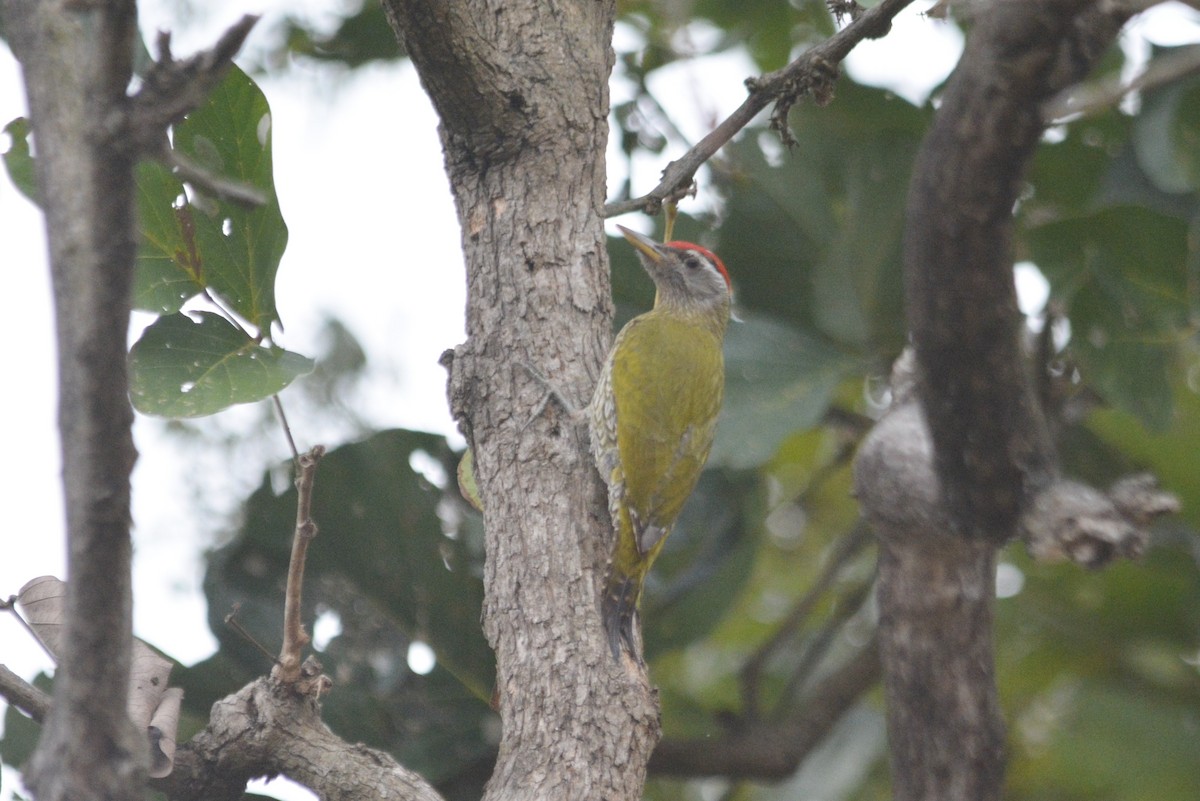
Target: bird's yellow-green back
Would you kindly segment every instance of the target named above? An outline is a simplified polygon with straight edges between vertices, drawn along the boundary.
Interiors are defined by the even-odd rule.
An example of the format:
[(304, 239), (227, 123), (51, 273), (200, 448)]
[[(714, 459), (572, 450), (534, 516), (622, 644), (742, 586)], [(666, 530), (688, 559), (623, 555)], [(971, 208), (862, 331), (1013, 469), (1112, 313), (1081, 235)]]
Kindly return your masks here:
[(644, 580), (700, 476), (711, 448), (724, 388), (722, 343), (730, 312), (729, 280), (719, 259), (706, 249), (687, 243), (659, 243), (622, 228), (658, 288), (654, 310), (632, 320), (619, 333), (607, 359), (589, 409), (593, 455), (609, 490), (609, 507), (616, 535), (601, 610), (614, 658), (618, 658), (622, 648), (640, 659), (632, 628)]

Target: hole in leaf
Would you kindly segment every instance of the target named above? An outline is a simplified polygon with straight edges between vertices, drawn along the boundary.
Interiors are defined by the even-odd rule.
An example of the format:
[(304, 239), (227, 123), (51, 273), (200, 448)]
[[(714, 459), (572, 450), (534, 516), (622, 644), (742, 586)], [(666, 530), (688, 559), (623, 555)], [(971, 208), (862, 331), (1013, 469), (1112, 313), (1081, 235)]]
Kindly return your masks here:
[(343, 629), (342, 622), (339, 615), (334, 610), (325, 610), (319, 614), (313, 624), (313, 644), (317, 651), (324, 651), (331, 641), (342, 633)]
[(410, 644), (407, 654), (407, 663), (411, 671), (419, 675), (426, 675), (436, 666), (436, 656), (430, 645), (418, 640)]
[(271, 114), (265, 113), (259, 120), (256, 130), (256, 134), (260, 145), (265, 147), (270, 133), (271, 125)]

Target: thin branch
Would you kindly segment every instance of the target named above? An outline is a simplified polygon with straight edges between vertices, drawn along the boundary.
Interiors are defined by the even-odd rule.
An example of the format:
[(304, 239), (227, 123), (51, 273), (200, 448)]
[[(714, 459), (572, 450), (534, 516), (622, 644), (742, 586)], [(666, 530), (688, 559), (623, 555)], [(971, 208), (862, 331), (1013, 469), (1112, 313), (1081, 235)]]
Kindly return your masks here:
[(314, 485), (316, 469), (325, 452), (325, 447), (318, 445), (299, 457), (299, 473), (296, 480), (297, 492), (297, 516), (286, 590), (283, 641), (278, 663), (273, 672), (274, 677), (285, 684), (295, 684), (301, 677), (301, 651), (310, 641), (302, 623), (302, 595), (304, 571), (308, 546), (317, 534), (318, 529), (311, 516), (312, 491)]
[(1118, 78), (1110, 78), (1072, 88), (1051, 99), (1042, 109), (1043, 118), (1048, 125), (1059, 124), (1078, 117), (1085, 117), (1105, 110), (1116, 105), (1132, 92), (1154, 89), (1200, 73), (1200, 48), (1192, 47), (1161, 56), (1148, 65), (1144, 71), (1125, 84)]
[(789, 642), (811, 613), (822, 595), (828, 590), (843, 568), (870, 540), (870, 529), (861, 518), (847, 535), (838, 541), (826, 567), (771, 636), (746, 662), (740, 672), (741, 695), (746, 713), (752, 717), (757, 716), (759, 709), (759, 690), (761, 675), (766, 665), (785, 644)]
[(259, 19), (257, 15), (245, 15), (225, 32), (213, 47), (182, 61), (175, 61), (171, 54), (169, 33), (159, 33), (159, 59), (146, 76), (144, 83), (131, 101), (129, 127), (133, 144), (142, 154), (153, 155), (162, 151), (166, 128), (200, 105), (220, 82), (232, 60)]
[(234, 604), (230, 613), (225, 616), (224, 623), (232, 629), (254, 648), (264, 655), (272, 665), (277, 665), (279, 661), (276, 656), (266, 649), (241, 623), (237, 618), (241, 606), (240, 602)]
[(50, 709), (51, 703), (50, 695), (25, 681), (5, 666), (0, 663), (0, 696), (13, 706), (21, 710), (38, 723), (43, 722)]
[(874, 585), (873, 579), (861, 583), (840, 600), (832, 615), (822, 626), (807, 644), (799, 661), (779, 695), (776, 717), (781, 717), (801, 695), (813, 673), (848, 622), (862, 609), (864, 604), (871, 596)]
[(294, 464), (298, 474), (300, 471), (300, 456), (286, 415), (279, 394), (272, 395), (273, 404), (277, 414), (291, 452)]
[(215, 174), (188, 158), (177, 150), (164, 147), (162, 157), (180, 178), (221, 198), (249, 208), (253, 208), (265, 205), (268, 201), (266, 193), (251, 184)]
[(760, 77), (747, 79), (746, 85), (751, 93), (736, 110), (679, 159), (669, 163), (662, 173), (662, 180), (652, 191), (638, 198), (607, 204), (604, 209), (604, 217), (608, 218), (635, 211), (657, 214), (663, 203), (689, 187), (698, 169), (771, 103), (777, 104), (772, 116), (772, 126), (790, 145), (793, 141), (786, 127), (786, 116), (791, 107), (805, 96), (810, 96), (821, 106), (830, 101), (837, 74), (837, 65), (864, 39), (880, 38), (889, 32), (892, 19), (913, 0), (884, 0), (880, 4), (864, 12), (861, 16), (824, 42), (811, 48), (784, 68)]
[(805, 758), (825, 737), (846, 711), (856, 704), (880, 679), (878, 641), (873, 637), (868, 645), (844, 665), (831, 673), (810, 695), (810, 700), (787, 719), (777, 722), (738, 720), (726, 735), (694, 739), (664, 739), (651, 756), (650, 769), (653, 774), (682, 777), (719, 776), (730, 779), (779, 780), (791, 775)]
[(153, 787), (174, 801), (241, 801), (247, 780), (261, 775), (283, 775), (307, 787), (327, 801), (441, 801), (441, 797), (422, 777), (398, 764), (390, 754), (339, 739), (320, 718), (320, 707), (313, 695), (301, 695), (273, 679), (264, 676), (214, 704), (206, 727), (177, 749), (173, 773), (152, 783)]

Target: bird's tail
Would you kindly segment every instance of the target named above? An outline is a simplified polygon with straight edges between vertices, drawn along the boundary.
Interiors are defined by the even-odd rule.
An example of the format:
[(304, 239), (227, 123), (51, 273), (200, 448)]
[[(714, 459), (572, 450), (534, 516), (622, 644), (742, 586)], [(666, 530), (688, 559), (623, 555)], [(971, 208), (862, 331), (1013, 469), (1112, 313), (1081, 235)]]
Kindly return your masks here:
[(610, 566), (609, 574), (601, 604), (602, 617), (614, 661), (619, 661), (622, 648), (641, 664), (642, 660), (634, 633), (634, 620), (637, 614), (644, 576), (624, 574)]

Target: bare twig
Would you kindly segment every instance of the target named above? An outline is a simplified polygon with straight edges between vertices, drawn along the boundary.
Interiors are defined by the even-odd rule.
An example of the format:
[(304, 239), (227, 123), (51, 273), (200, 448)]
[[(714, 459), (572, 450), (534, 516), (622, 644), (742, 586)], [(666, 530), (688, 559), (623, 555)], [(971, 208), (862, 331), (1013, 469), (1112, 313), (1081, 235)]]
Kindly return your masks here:
[(212, 173), (174, 149), (164, 148), (163, 158), (180, 178), (219, 197), (249, 208), (263, 206), (269, 201), (266, 193), (251, 184)]
[(0, 695), (11, 704), (24, 712), (37, 722), (42, 722), (50, 709), (51, 697), (43, 691), (27, 682), (3, 665), (0, 665)]
[(231, 628), (263, 655), (273, 664), (278, 664), (278, 659), (261, 644), (237, 619), (241, 606), (240, 602), (234, 604), (231, 612), (225, 616), (224, 623)]
[(811, 48), (784, 68), (760, 77), (747, 79), (746, 85), (751, 93), (738, 108), (683, 156), (667, 165), (660, 183), (650, 192), (638, 198), (607, 204), (603, 210), (606, 218), (636, 211), (657, 214), (663, 202), (690, 186), (697, 170), (761, 111), (773, 102), (777, 105), (772, 115), (772, 126), (789, 145), (793, 141), (786, 127), (786, 116), (791, 107), (803, 97), (810, 96), (820, 105), (829, 102), (837, 75), (837, 66), (859, 42), (869, 38), (880, 38), (889, 32), (892, 19), (913, 0), (883, 0), (826, 41)]
[(289, 446), (297, 473), (300, 473), (300, 456), (286, 415), (280, 398), (278, 394), (272, 396), (273, 403), (281, 425)]
[(297, 517), (287, 583), (285, 602), (283, 643), (277, 665), (272, 675), (284, 684), (294, 684), (301, 679), (301, 650), (311, 641), (302, 623), (302, 598), (303, 578), (308, 546), (319, 530), (311, 516), (312, 491), (314, 485), (316, 469), (325, 452), (325, 447), (318, 445), (299, 457), (299, 473), (296, 480), (297, 492)]
[(226, 70), (259, 18), (254, 15), (245, 15), (225, 32), (213, 47), (183, 61), (175, 61), (171, 53), (169, 34), (161, 33), (158, 39), (159, 59), (146, 76), (144, 83), (131, 101), (129, 127), (130, 139), (140, 154), (154, 155), (162, 152), (166, 128), (200, 105), (223, 78)]

